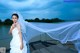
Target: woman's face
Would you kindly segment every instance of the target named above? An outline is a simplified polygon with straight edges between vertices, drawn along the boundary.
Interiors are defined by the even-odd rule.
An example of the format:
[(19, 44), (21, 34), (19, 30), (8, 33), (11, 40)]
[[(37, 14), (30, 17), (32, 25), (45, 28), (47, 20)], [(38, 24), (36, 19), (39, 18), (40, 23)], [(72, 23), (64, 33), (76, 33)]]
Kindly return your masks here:
[(12, 17), (12, 21), (15, 23), (16, 23), (18, 19), (17, 16), (13, 15)]

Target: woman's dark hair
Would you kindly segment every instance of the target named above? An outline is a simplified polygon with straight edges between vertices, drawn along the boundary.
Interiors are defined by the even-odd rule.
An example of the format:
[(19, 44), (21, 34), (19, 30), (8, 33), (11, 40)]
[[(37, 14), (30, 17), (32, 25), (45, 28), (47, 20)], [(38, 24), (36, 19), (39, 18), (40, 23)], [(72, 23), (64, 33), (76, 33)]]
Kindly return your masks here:
[(14, 14), (11, 15), (13, 16), (17, 16), (15, 17), (19, 18), (18, 14), (14, 13)]

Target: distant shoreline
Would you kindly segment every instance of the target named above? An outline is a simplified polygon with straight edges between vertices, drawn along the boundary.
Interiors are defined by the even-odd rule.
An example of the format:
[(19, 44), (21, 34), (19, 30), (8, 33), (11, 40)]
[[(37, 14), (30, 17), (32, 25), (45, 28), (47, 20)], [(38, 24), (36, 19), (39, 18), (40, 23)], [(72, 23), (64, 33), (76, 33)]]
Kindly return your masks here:
[[(65, 20), (62, 20), (58, 18), (50, 19), (44, 19), (44, 18), (40, 20), (39, 18), (34, 18), (36, 19), (25, 19), (25, 21), (31, 22), (35, 22), (48, 23), (56, 23), (61, 22), (65, 22)], [(11, 19), (6, 19), (3, 23), (0, 19), (0, 25), (11, 25), (13, 23)]]

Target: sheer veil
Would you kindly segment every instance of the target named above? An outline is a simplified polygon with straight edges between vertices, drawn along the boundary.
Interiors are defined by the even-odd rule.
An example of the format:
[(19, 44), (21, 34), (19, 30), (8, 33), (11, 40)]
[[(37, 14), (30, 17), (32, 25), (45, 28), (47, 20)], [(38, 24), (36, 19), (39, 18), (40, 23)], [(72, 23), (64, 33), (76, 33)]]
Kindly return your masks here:
[[(29, 47), (29, 42), (28, 42), (26, 37), (27, 37), (27, 33), (26, 33), (26, 26), (28, 24), (28, 22), (24, 20), (23, 16), (20, 14), (20, 12), (13, 12), (15, 13), (18, 14), (19, 17), (18, 22), (20, 25), (21, 26), (22, 37), (24, 41), (26, 42), (26, 46), (27, 46), (27, 53), (30, 53), (30, 47)], [(24, 45), (24, 42), (23, 42)], [(26, 25), (25, 25), (26, 24)]]
[[(44, 26), (40, 25), (42, 24), (38, 25), (34, 24), (28, 22), (24, 20), (22, 15), (18, 12), (16, 12), (19, 16), (19, 17), (18, 21), (21, 26), (21, 28), (23, 39), (27, 42), (25, 43), (29, 45), (30, 40), (36, 36), (42, 35), (46, 34), (47, 35), (53, 39), (60, 41), (62, 43), (67, 43), (67, 41), (72, 41), (72, 42), (76, 40), (79, 40), (73, 43), (74, 45), (75, 43), (76, 48), (78, 51), (79, 53), (80, 51), (80, 45), (79, 47), (80, 41), (80, 22), (70, 22), (66, 24), (60, 24), (54, 28), (52, 27), (55, 25), (51, 24), (44, 24)], [(53, 28), (48, 28), (51, 27)], [(48, 26), (48, 27), (47, 28), (47, 26)], [(29, 50), (29, 47), (28, 48)]]
[[(28, 48), (27, 53), (30, 53), (29, 41), (34, 37), (43, 32), (45, 31), (41, 29), (42, 28), (37, 27), (26, 21), (24, 19), (20, 12), (12, 12), (18, 14), (19, 17), (18, 22), (19, 23), (21, 27), (22, 37), (25, 42), (26, 42), (27, 48)], [(24, 42), (23, 43), (24, 45)]]
[[(30, 53), (29, 41), (34, 37), (43, 32), (44, 32), (41, 28), (37, 27), (26, 21), (24, 19), (20, 12), (13, 12), (17, 14), (18, 14), (19, 17), (18, 22), (19, 23), (21, 27), (22, 37), (25, 42), (26, 40), (26, 44), (28, 47), (28, 53)], [(23, 44), (24, 44), (24, 43), (23, 42)]]

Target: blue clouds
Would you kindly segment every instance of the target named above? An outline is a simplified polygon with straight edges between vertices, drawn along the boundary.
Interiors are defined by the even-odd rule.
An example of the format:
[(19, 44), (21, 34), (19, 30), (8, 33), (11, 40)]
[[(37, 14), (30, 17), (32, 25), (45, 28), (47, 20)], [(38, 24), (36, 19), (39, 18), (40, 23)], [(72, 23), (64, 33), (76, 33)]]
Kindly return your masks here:
[(5, 19), (10, 17), (12, 13), (12, 12), (16, 11), (20, 11), (24, 17), (25, 18), (30, 19), (31, 17), (31, 19), (36, 17), (43, 18), (53, 18), (58, 17), (62, 19), (69, 20), (73, 18), (73, 20), (78, 19), (80, 19), (76, 17), (79, 17), (80, 12), (79, 8), (80, 10), (80, 4), (75, 2), (73, 3), (72, 1), (71, 3), (65, 2), (62, 0), (1, 0), (0, 3), (0, 16), (1, 20), (2, 18), (6, 18)]

